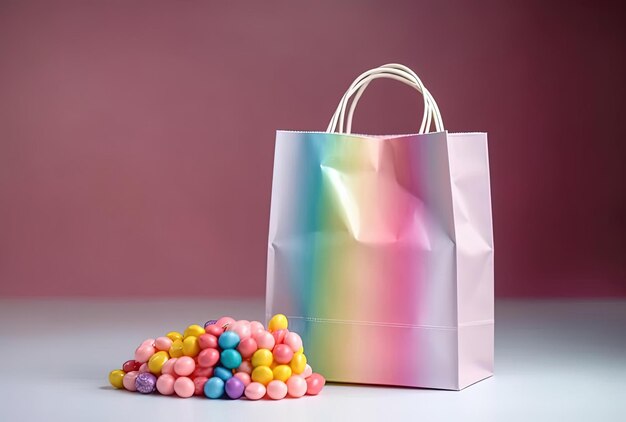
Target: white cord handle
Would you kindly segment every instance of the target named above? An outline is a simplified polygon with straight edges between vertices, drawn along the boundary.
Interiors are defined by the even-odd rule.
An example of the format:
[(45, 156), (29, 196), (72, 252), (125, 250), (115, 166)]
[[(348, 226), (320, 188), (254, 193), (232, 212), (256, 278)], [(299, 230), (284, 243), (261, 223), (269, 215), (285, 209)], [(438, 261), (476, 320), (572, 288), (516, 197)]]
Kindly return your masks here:
[(407, 67), (399, 64), (387, 64), (370, 70), (358, 76), (350, 86), (342, 98), (327, 128), (327, 132), (333, 132), (344, 133), (344, 122), (346, 107), (352, 96), (354, 96), (348, 114), (348, 119), (345, 133), (351, 133), (353, 113), (361, 96), (371, 81), (375, 79), (384, 78), (397, 80), (411, 86), (422, 94), (424, 99), (424, 113), (419, 131), (420, 134), (425, 133), (430, 130), (433, 119), (437, 131), (444, 131), (443, 123), (439, 109), (433, 97), (413, 71)]

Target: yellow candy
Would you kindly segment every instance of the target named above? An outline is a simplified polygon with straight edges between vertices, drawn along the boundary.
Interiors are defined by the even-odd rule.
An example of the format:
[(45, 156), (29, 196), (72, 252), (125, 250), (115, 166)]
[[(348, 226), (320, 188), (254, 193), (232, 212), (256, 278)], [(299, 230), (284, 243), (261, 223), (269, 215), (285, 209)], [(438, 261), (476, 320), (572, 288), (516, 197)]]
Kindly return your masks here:
[(148, 362), (148, 368), (150, 372), (156, 375), (160, 375), (162, 367), (169, 358), (169, 354), (165, 351), (160, 351), (153, 354), (150, 358)]
[(183, 354), (187, 356), (194, 357), (198, 355), (200, 351), (200, 348), (198, 340), (196, 336), (187, 336), (183, 341), (183, 347), (182, 345)]
[(187, 328), (184, 332), (183, 337), (186, 338), (190, 336), (193, 336), (198, 337), (203, 334), (205, 334), (205, 329), (202, 327), (198, 325), (191, 325), (187, 327)]
[(258, 366), (252, 371), (251, 378), (253, 381), (258, 382), (266, 386), (269, 382), (273, 380), (273, 373), (271, 369), (267, 366)]
[(166, 334), (166, 337), (170, 338), (173, 342), (180, 339), (181, 341), (183, 338), (183, 336), (179, 332), (173, 331)]
[(304, 348), (305, 347), (301, 346), (296, 353), (304, 353)]
[(287, 329), (288, 327), (288, 321), (286, 316), (282, 314), (275, 314), (270, 320), (268, 324), (268, 330), (271, 332), (283, 329)]
[(307, 361), (306, 356), (302, 353), (295, 353), (290, 363), (290, 366), (294, 374), (299, 374), (303, 373), (306, 367)]
[(169, 350), (169, 355), (173, 358), (177, 358), (183, 356), (183, 340), (179, 339), (177, 339), (173, 341), (172, 345)]
[(114, 370), (110, 372), (109, 377), (109, 381), (111, 385), (115, 388), (119, 389), (123, 389), (124, 388), (123, 384), (123, 380), (125, 373), (123, 370)]
[(282, 364), (284, 365), (277, 365), (273, 370), (273, 379), (278, 380), (285, 382), (290, 378), (292, 374), (292, 369), (287, 365)]
[(267, 349), (259, 349), (252, 355), (251, 362), (253, 367), (265, 366), (269, 368), (273, 361), (273, 355), (271, 351)]

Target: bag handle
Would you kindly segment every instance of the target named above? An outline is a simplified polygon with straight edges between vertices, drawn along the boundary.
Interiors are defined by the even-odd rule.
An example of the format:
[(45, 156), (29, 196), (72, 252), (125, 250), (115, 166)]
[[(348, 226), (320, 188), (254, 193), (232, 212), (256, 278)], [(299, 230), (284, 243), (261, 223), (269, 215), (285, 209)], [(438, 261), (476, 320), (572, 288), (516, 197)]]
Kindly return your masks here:
[(403, 65), (391, 63), (367, 71), (358, 76), (350, 86), (342, 98), (327, 128), (327, 132), (331, 132), (344, 133), (344, 124), (346, 108), (352, 96), (354, 96), (350, 105), (345, 133), (351, 133), (353, 113), (360, 98), (371, 81), (381, 78), (397, 80), (411, 86), (422, 94), (424, 99), (424, 113), (418, 134), (422, 134), (431, 129), (433, 119), (436, 131), (444, 131), (443, 123), (439, 109), (433, 97), (416, 74), (409, 68)]

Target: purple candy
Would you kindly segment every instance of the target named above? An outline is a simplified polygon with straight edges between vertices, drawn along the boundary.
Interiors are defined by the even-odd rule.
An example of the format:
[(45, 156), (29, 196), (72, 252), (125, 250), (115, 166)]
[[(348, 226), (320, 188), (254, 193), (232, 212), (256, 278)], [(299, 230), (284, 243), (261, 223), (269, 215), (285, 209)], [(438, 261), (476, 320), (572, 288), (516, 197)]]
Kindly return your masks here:
[(204, 325), (205, 329), (208, 325), (213, 325), (217, 323), (217, 320), (211, 320), (207, 321)]
[(244, 383), (237, 377), (231, 377), (226, 381), (225, 386), (225, 391), (227, 396), (232, 399), (237, 399), (241, 397), (244, 393), (245, 387)]
[(157, 378), (153, 374), (149, 373), (142, 373), (137, 376), (135, 383), (136, 388), (140, 393), (147, 394), (151, 393), (155, 390)]

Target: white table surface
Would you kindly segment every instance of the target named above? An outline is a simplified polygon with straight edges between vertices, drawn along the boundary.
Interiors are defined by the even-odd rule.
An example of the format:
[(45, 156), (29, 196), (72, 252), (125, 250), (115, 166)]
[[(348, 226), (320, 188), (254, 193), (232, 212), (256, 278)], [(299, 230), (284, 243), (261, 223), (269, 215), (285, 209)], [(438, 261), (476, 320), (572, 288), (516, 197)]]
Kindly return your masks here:
[(498, 301), (496, 309), (496, 375), (459, 392), (418, 389), (329, 384), (319, 396), (279, 401), (211, 400), (200, 398), (183, 399), (115, 390), (107, 384), (108, 372), (132, 357), (134, 349), (141, 340), (225, 314), (247, 319), (262, 319), (263, 299), (183, 300), (9, 299), (0, 299), (0, 347), (3, 362), (0, 366), (0, 421), (208, 421), (231, 420), (261, 421), (304, 420), (309, 421), (350, 420), (483, 421), (626, 421), (626, 301), (606, 300), (584, 301)]

